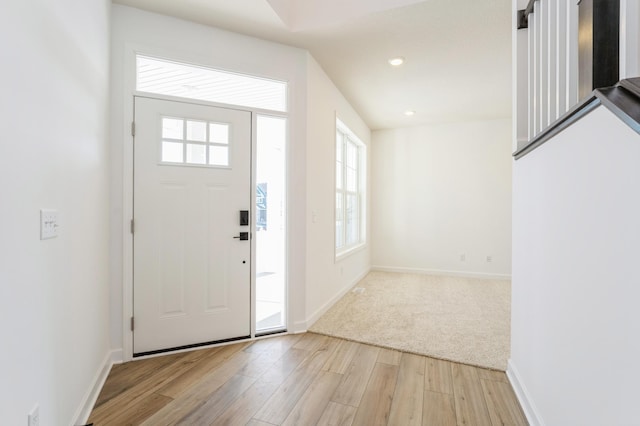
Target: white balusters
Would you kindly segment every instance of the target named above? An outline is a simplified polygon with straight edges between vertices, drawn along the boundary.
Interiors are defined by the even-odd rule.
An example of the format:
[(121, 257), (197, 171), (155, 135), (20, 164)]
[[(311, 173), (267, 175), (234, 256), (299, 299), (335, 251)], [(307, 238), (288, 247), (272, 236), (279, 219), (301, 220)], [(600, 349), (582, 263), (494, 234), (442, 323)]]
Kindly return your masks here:
[(548, 115), (549, 105), (549, 79), (549, 43), (548, 39), (549, 33), (549, 7), (550, 0), (540, 0), (536, 3), (539, 5), (539, 38), (540, 42), (539, 47), (539, 53), (540, 61), (539, 65), (540, 95), (540, 101), (539, 105), (540, 113), (540, 120), (538, 128), (539, 133), (549, 125)]
[(527, 52), (517, 51), (518, 58), (526, 58), (528, 73), (527, 133), (529, 140), (533, 139), (578, 102), (578, 7), (577, 0), (536, 0), (533, 6), (533, 11), (528, 17), (528, 29), (518, 30), (527, 32)]
[[(528, 124), (530, 118), (528, 105), (529, 93), (529, 58), (528, 54), (529, 50), (529, 40), (527, 31), (519, 31), (515, 30), (514, 34), (513, 55), (514, 59), (513, 66), (513, 74), (514, 78), (513, 83), (514, 96), (513, 111), (513, 115), (516, 126), (514, 126), (514, 152), (521, 145), (526, 143), (530, 138)], [(515, 29), (518, 23), (517, 18), (517, 14), (514, 14), (513, 24)]]
[(548, 38), (547, 51), (548, 61), (547, 74), (548, 84), (547, 89), (548, 101), (548, 105), (545, 128), (557, 119), (558, 108), (557, 75), (558, 66), (557, 53), (557, 43), (558, 31), (557, 22), (558, 14), (557, 5), (562, 2), (554, 1), (545, 2), (547, 11), (547, 26)]
[(568, 60), (567, 81), (567, 94), (568, 98), (567, 103), (567, 111), (579, 102), (578, 89), (578, 61), (579, 47), (578, 38), (579, 16), (579, 9), (577, 0), (567, 0), (568, 11), (567, 30), (567, 56)]
[(568, 59), (567, 55), (568, 49), (568, 39), (566, 29), (568, 25), (568, 7), (571, 2), (559, 1), (555, 3), (557, 7), (556, 28), (556, 108), (556, 120), (564, 112), (568, 111), (568, 83), (567, 79), (568, 75), (567, 68)]
[(529, 49), (528, 53), (529, 59), (529, 71), (528, 75), (529, 81), (529, 95), (528, 99), (529, 109), (529, 123), (528, 128), (529, 140), (533, 139), (536, 135), (538, 131), (537, 128), (536, 113), (537, 109), (537, 71), (537, 37), (535, 37), (536, 20), (537, 14), (529, 14), (529, 26), (528, 33), (529, 44), (528, 42)]

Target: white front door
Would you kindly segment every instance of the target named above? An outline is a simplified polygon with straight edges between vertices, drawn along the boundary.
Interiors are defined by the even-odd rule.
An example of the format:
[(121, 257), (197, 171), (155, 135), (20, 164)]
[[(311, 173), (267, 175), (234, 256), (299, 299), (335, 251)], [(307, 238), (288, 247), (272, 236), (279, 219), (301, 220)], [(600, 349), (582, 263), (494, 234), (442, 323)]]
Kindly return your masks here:
[(250, 336), (250, 277), (251, 251), (250, 240), (238, 238), (243, 232), (250, 236), (250, 226), (240, 224), (240, 211), (251, 211), (251, 112), (139, 97), (135, 97), (134, 178), (134, 344), (134, 355), (200, 344)]

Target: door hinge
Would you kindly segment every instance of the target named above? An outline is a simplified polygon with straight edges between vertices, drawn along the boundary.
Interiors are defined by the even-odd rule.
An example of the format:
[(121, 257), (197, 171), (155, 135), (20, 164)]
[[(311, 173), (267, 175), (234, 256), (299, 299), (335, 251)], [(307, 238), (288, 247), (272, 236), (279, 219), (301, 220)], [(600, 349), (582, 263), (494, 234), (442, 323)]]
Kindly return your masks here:
[(132, 315), (131, 320), (131, 331), (134, 331), (134, 318)]
[(135, 132), (136, 134), (135, 130), (136, 130), (135, 122), (132, 122), (131, 125), (131, 135), (135, 137)]
[(134, 225), (134, 221), (135, 220), (131, 219), (130, 224), (130, 230), (131, 234), (134, 234), (134, 229), (135, 231)]

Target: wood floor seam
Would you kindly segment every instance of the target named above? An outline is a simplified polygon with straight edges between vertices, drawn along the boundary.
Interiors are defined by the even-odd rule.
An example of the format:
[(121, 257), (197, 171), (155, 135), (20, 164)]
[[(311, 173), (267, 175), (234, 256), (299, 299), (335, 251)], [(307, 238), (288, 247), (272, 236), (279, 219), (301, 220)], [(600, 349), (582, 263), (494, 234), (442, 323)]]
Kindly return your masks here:
[(358, 405), (347, 404), (336, 401), (332, 399), (331, 398), (330, 402), (334, 402), (334, 403), (343, 405), (348, 406), (354, 408), (359, 408)]

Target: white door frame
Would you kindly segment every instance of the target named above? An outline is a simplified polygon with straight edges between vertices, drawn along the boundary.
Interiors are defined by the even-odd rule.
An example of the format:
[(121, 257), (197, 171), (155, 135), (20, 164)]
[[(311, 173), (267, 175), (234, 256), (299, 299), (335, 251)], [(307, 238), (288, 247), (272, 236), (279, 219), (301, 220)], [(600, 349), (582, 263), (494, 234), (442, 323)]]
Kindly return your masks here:
[[(257, 115), (287, 118), (287, 145), (285, 178), (286, 186), (285, 191), (289, 195), (290, 133), (289, 113), (190, 99), (140, 92), (136, 91), (136, 56), (141, 55), (169, 59), (185, 63), (199, 63), (192, 58), (185, 58), (157, 49), (126, 43), (124, 66), (125, 71), (123, 100), (124, 104), (123, 131), (123, 150), (122, 189), (123, 193), (122, 208), (122, 361), (127, 362), (133, 360), (133, 333), (131, 329), (131, 319), (133, 315), (133, 235), (130, 228), (130, 224), (133, 217), (133, 206), (134, 140), (131, 123), (135, 120), (134, 113), (134, 97), (137, 96), (209, 106), (250, 112), (252, 129), (251, 142), (251, 152), (257, 152)], [(255, 239), (251, 238), (251, 245), (251, 336), (249, 340), (255, 340), (256, 273), (255, 266)], [(285, 299), (287, 330), (291, 331), (293, 327), (289, 294), (289, 239), (288, 234), (285, 240)], [(251, 199), (256, 200), (256, 156), (252, 154), (251, 175)], [(290, 229), (290, 198), (287, 194), (285, 210), (287, 213), (286, 228)], [(255, 221), (252, 220), (251, 232), (255, 235)], [(288, 95), (288, 105), (291, 105), (289, 92)], [(194, 349), (186, 349), (178, 352), (190, 351)], [(238, 340), (230, 343), (242, 342)], [(146, 357), (135, 357), (141, 359)], [(203, 346), (196, 349), (207, 347)]]
[[(245, 339), (251, 336), (251, 240), (239, 242), (238, 232), (250, 233), (253, 222), (243, 227), (238, 222), (238, 212), (244, 210), (252, 211), (251, 140), (252, 113), (242, 110), (204, 106), (188, 102), (167, 101), (145, 96), (135, 96), (134, 222), (136, 228), (134, 232), (134, 357), (228, 341)], [(227, 123), (227, 161), (221, 166), (199, 165), (188, 162), (188, 120), (206, 124), (213, 122)], [(180, 145), (185, 152), (179, 163), (165, 163), (162, 124), (166, 116), (180, 118), (182, 125), (180, 136), (171, 136), (181, 140)], [(205, 153), (210, 140), (209, 131), (205, 129)], [(156, 279), (168, 272), (174, 279)], [(178, 245), (173, 237), (184, 240)], [(165, 289), (173, 296), (167, 297)]]

